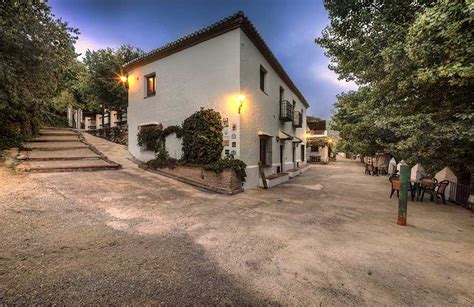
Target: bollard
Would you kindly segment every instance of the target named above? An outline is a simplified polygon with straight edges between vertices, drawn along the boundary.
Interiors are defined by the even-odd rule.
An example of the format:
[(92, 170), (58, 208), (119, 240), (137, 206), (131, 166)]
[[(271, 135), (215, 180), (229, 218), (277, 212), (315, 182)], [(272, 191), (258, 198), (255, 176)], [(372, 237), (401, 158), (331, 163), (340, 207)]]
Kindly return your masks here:
[(406, 226), (407, 216), (407, 206), (408, 192), (408, 188), (410, 173), (409, 166), (407, 165), (400, 165), (400, 187), (399, 206), (397, 222), (397, 224), (402, 226)]

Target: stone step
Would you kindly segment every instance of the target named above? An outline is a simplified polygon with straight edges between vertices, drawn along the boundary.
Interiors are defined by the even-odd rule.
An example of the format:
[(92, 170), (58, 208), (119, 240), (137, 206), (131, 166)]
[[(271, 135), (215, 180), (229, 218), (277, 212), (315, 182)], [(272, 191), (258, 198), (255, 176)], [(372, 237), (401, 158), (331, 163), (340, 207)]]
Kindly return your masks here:
[(90, 149), (88, 147), (83, 149), (72, 149), (49, 151), (36, 150), (30, 151), (21, 151), (17, 158), (20, 160), (39, 160), (43, 161), (52, 160), (67, 160), (90, 159), (100, 159), (101, 157)]
[(94, 159), (92, 160), (66, 160), (61, 161), (57, 160), (41, 161), (27, 161), (20, 163), (19, 167), (25, 171), (34, 172), (58, 172), (81, 171), (88, 171), (109, 170), (116, 169), (120, 168), (120, 164), (110, 163), (104, 160)]
[(58, 136), (67, 135), (77, 135), (77, 133), (71, 130), (65, 129), (56, 129), (51, 128), (47, 129), (41, 129), (39, 132), (40, 135), (60, 135)]
[(79, 141), (79, 137), (77, 134), (73, 135), (70, 135), (67, 134), (63, 135), (41, 135), (38, 137), (34, 138), (28, 142), (62, 142)]
[(24, 149), (27, 150), (42, 150), (46, 151), (51, 150), (55, 150), (76, 149), (89, 148), (88, 145), (78, 141), (73, 142), (69, 141), (64, 141), (62, 142), (28, 142), (24, 144)]

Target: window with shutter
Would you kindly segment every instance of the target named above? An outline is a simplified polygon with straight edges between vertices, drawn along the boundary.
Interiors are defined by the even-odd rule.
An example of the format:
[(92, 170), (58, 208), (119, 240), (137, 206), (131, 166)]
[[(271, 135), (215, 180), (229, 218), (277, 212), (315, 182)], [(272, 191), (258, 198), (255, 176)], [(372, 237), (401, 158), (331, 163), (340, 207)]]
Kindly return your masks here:
[(272, 138), (268, 138), (267, 140), (266, 153), (266, 165), (268, 166), (272, 166)]
[(271, 166), (272, 164), (272, 145), (271, 138), (264, 137), (260, 137), (260, 163), (261, 161), (264, 166)]

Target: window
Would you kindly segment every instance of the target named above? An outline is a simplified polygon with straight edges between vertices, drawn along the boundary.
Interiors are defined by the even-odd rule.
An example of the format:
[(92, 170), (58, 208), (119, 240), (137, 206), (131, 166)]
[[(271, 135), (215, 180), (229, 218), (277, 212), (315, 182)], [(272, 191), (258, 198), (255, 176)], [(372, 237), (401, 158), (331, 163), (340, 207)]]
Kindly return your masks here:
[(155, 74), (152, 74), (145, 76), (146, 84), (146, 97), (154, 96), (156, 93), (156, 76)]
[(301, 145), (301, 161), (305, 161), (305, 145)]
[(260, 137), (260, 163), (261, 161), (264, 166), (271, 166), (272, 164), (272, 139), (269, 137)]
[(263, 66), (260, 66), (260, 89), (264, 92), (265, 92), (266, 78), (267, 71), (266, 70)]

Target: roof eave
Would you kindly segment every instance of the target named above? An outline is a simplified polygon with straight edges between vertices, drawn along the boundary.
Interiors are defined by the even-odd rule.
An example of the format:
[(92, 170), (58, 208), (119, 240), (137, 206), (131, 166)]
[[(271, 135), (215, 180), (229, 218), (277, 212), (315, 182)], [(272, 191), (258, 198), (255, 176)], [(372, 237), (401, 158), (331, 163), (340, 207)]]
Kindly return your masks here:
[(148, 53), (125, 64), (123, 68), (126, 72), (131, 72), (134, 68), (148, 64), (203, 42), (238, 28), (242, 30), (253, 43), (288, 87), (293, 91), (307, 109), (310, 106), (304, 97), (292, 81), (256, 29), (243, 13), (239, 12), (233, 18), (229, 18), (221, 22), (218, 22), (207, 29), (196, 31), (199, 33), (187, 35), (183, 38)]

